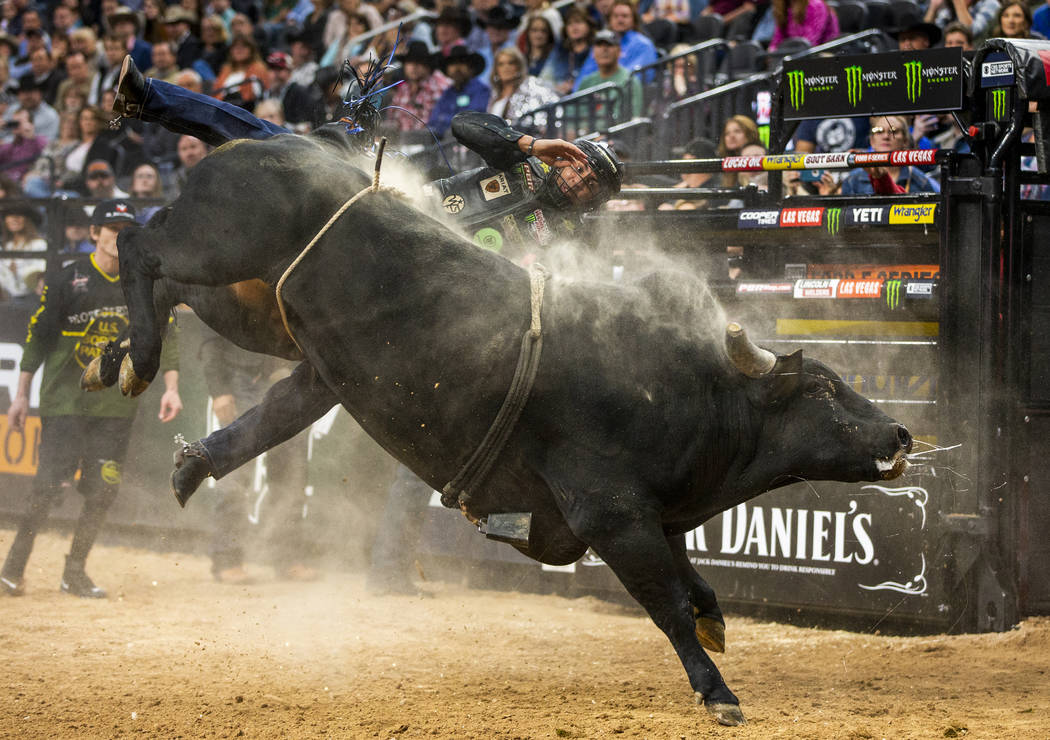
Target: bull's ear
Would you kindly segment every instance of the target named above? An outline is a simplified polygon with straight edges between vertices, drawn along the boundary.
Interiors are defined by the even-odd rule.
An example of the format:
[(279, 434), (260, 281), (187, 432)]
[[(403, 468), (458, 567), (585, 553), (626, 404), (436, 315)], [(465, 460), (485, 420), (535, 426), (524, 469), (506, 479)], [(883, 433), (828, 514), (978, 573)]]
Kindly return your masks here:
[(778, 355), (776, 363), (767, 378), (766, 403), (775, 403), (789, 397), (794, 394), (798, 387), (802, 377), (803, 359), (802, 350), (798, 350), (790, 355)]

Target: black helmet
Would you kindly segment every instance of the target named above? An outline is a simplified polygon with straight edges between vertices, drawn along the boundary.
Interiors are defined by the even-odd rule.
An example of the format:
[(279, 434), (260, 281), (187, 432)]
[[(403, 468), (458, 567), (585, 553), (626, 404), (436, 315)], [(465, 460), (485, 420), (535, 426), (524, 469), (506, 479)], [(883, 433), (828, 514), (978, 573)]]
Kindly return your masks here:
[(548, 171), (537, 193), (541, 199), (560, 209), (573, 210), (592, 210), (608, 200), (620, 190), (623, 173), (623, 165), (610, 148), (587, 140), (577, 140), (574, 144), (583, 152), (593, 174), (585, 179), (569, 184), (564, 174), (570, 167), (555, 167)]

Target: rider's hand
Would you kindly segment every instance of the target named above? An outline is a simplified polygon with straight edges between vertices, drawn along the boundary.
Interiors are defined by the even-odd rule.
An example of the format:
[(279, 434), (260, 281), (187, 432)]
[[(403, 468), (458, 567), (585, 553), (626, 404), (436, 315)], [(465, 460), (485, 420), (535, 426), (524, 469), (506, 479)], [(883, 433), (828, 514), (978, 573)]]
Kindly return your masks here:
[[(570, 142), (560, 139), (544, 139), (536, 138), (531, 154), (550, 166), (562, 166), (568, 163), (573, 165), (586, 166), (588, 162), (586, 157), (580, 149)], [(519, 147), (523, 153), (527, 152), (532, 138), (523, 136), (518, 142)]]

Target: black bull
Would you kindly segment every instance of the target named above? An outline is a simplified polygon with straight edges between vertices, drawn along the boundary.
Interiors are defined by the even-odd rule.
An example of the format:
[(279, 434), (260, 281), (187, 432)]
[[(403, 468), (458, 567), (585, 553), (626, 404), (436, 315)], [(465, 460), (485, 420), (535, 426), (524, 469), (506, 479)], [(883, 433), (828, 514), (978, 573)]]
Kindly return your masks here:
[[(575, 561), (591, 546), (672, 641), (697, 696), (724, 725), (744, 722), (736, 699), (701, 646), (721, 649), (721, 614), (713, 592), (688, 563), (683, 533), (761, 492), (801, 479), (878, 480), (901, 474), (911, 442), (906, 430), (840, 381), (835, 372), (798, 352), (781, 357), (752, 346), (743, 335), (710, 331), (720, 313), (699, 284), (684, 276), (661, 275), (623, 286), (549, 280), (542, 315), (543, 348), (536, 380), (517, 425), (491, 474), (469, 503), (470, 514), (532, 512), (526, 555), (554, 565)], [(364, 195), (289, 275), (283, 290), (291, 331), (330, 392), (384, 448), (438, 490), (454, 477), (489, 429), (512, 382), (522, 337), (530, 323), (530, 282), (524, 269), (468, 242), (390, 194)], [(125, 230), (120, 236), (120, 269), (131, 318), (131, 375), (121, 380), (124, 391), (138, 392), (157, 372), (163, 320), (154, 306), (153, 283), (161, 278), (216, 287), (258, 278), (271, 286), (345, 199), (367, 186), (370, 178), (352, 166), (338, 143), (307, 137), (282, 137), (221, 148), (196, 166), (181, 197), (143, 229)], [(211, 323), (236, 339), (273, 330), (272, 300), (259, 324), (210, 308)], [(210, 295), (242, 306), (250, 304), (217, 287)]]

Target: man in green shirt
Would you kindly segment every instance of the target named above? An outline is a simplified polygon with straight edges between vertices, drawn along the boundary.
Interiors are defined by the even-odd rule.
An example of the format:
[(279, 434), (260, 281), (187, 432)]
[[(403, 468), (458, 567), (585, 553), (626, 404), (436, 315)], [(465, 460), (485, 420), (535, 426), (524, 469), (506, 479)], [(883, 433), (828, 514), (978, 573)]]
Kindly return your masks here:
[(621, 66), (619, 62), (621, 43), (619, 35), (612, 30), (602, 30), (595, 35), (592, 50), (598, 70), (582, 78), (576, 91), (582, 91), (586, 89), (610, 82), (621, 86), (626, 96), (627, 110), (631, 116), (625, 116), (619, 100), (613, 101), (612, 117), (615, 122), (620, 122), (640, 115), (642, 104), (642, 85), (636, 77), (632, 77), (630, 71)]
[[(85, 573), (85, 561), (117, 493), (137, 402), (110, 389), (100, 393), (84, 393), (80, 388), (80, 376), (85, 366), (128, 325), (128, 314), (120, 284), (117, 239), (119, 232), (135, 220), (135, 210), (124, 198), (100, 202), (92, 216), (90, 233), (96, 249), (85, 259), (69, 263), (45, 286), (39, 306), (29, 322), (16, 395), (8, 411), (9, 430), (23, 432), (28, 414), (32, 379), (40, 364), (44, 365), (39, 404), (41, 427), (38, 455), (39, 467), (33, 482), (28, 508), (0, 573), (0, 589), (14, 596), (24, 593), (24, 571), (37, 531), (45, 522), (52, 504), (59, 499), (65, 486), (80, 471), (77, 487), (84, 498), (61, 583), (61, 591), (81, 597), (102, 598), (106, 595)], [(159, 417), (164, 423), (175, 418), (183, 406), (178, 391), (177, 356), (171, 354), (161, 359), (166, 390), (161, 400)]]

